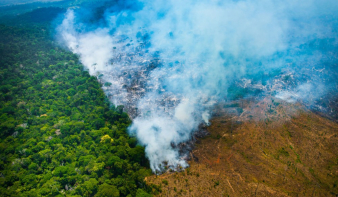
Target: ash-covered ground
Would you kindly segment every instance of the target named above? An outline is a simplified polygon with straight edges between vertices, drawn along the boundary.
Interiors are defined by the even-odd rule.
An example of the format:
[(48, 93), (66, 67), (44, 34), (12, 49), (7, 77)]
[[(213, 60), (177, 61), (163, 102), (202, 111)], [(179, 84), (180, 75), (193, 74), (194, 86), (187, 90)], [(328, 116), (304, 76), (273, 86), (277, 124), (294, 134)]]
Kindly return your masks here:
[[(338, 116), (338, 99), (337, 95), (338, 89), (338, 85), (333, 81), (330, 87), (324, 87), (320, 85), (315, 87), (316, 84), (323, 84), (330, 79), (337, 77), (337, 73), (322, 66), (318, 68), (306, 69), (295, 71), (292, 67), (281, 70), (279, 75), (264, 73), (259, 77), (252, 78), (248, 77), (235, 81), (228, 90), (230, 96), (213, 102), (223, 106), (224, 110), (235, 111), (236, 117), (243, 112), (243, 102), (258, 103), (265, 98), (270, 97), (290, 103), (300, 103), (309, 109), (321, 114), (333, 120), (337, 120)], [(142, 46), (147, 44), (142, 44), (131, 53), (120, 53), (110, 60), (110, 64), (115, 68), (108, 72), (102, 73), (98, 73), (97, 77), (102, 84), (107, 96), (111, 102), (117, 106), (121, 104), (132, 119), (136, 118), (134, 117), (145, 115), (140, 113), (138, 109), (140, 99), (145, 97), (147, 93), (154, 92), (160, 93), (163, 97), (157, 97), (155, 101), (149, 99), (140, 104), (142, 105), (155, 107), (159, 110), (170, 113), (180, 102), (184, 98), (166, 91), (161, 82), (161, 77), (153, 76), (151, 71), (168, 63), (167, 61), (156, 57), (151, 57), (143, 53)], [(229, 107), (235, 105), (242, 106), (237, 108)], [(216, 115), (218, 112), (213, 110)], [(245, 113), (250, 113), (246, 110)]]
[[(144, 101), (143, 105), (152, 108), (156, 106), (159, 110), (168, 111), (167, 109), (175, 107), (179, 102), (178, 98), (174, 95), (167, 92), (161, 85), (161, 78), (157, 78), (151, 75), (151, 72), (158, 67), (163, 65), (164, 60), (145, 53), (144, 54), (144, 49), (148, 43), (140, 42), (136, 48), (128, 44), (119, 48), (126, 53), (117, 52), (111, 60), (110, 58), (109, 64), (106, 65), (109, 71), (103, 73), (98, 72), (97, 75), (98, 80), (103, 84), (103, 88), (107, 96), (112, 103), (117, 106), (121, 105), (124, 107), (124, 111), (128, 113), (131, 119), (144, 115), (140, 113), (137, 106), (140, 99), (145, 97), (147, 92), (157, 92), (162, 93), (163, 97), (156, 99), (155, 103), (149, 99)], [(122, 42), (121, 40), (116, 43)], [(94, 63), (93, 67), (95, 67)]]

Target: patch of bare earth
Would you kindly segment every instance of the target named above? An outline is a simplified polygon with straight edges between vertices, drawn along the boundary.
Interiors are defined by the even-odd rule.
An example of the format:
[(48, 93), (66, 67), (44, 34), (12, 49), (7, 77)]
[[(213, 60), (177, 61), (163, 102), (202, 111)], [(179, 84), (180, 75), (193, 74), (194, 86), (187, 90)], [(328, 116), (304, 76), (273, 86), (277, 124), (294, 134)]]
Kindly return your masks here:
[(258, 121), (253, 117), (244, 119), (239, 116), (235, 119), (223, 114), (213, 119), (211, 126), (207, 128), (211, 135), (199, 140), (191, 154), (196, 158), (189, 162), (190, 167), (182, 172), (168, 172), (158, 176), (154, 175), (146, 178), (147, 183), (161, 185), (161, 192), (157, 196), (288, 196), (338, 196), (338, 124), (313, 113), (300, 110), (292, 116), (283, 115), (283, 111), (288, 109), (280, 106), (272, 109), (266, 101), (256, 106), (264, 106), (270, 109), (270, 113), (274, 113), (278, 116), (270, 116), (266, 114), (265, 118)]

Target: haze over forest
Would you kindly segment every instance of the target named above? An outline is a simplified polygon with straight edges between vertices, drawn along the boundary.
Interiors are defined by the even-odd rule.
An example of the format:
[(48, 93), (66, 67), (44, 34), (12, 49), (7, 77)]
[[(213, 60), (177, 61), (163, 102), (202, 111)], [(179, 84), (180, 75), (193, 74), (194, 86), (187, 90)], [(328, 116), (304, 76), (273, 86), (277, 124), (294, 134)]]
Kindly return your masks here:
[(49, 2), (62, 1), (64, 0), (1, 0), (0, 2), (0, 6), (7, 6), (14, 5), (23, 4), (27, 4), (35, 2)]

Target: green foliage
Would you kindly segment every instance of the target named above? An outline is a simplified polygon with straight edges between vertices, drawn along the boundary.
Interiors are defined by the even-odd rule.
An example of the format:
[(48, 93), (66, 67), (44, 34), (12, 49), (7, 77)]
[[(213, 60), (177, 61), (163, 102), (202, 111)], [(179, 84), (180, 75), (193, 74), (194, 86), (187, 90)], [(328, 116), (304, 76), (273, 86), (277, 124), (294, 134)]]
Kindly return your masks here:
[(283, 148), (282, 148), (278, 150), (278, 153), (281, 155), (288, 157), (289, 156), (289, 152), (287, 151)]
[[(149, 196), (147, 192), (153, 190), (144, 184), (144, 178), (150, 174), (143, 147), (138, 145), (136, 139), (129, 137), (126, 131), (131, 122), (127, 114), (123, 112), (121, 107), (116, 108), (110, 106), (96, 78), (89, 75), (79, 63), (77, 56), (54, 45), (50, 38), (48, 26), (38, 25), (23, 28), (0, 25), (0, 159), (0, 192), (2, 196)], [(37, 18), (36, 13), (46, 13), (46, 9), (38, 12), (33, 12), (31, 16)]]
[(104, 183), (105, 184), (100, 185), (99, 188), (98, 193), (97, 191), (96, 197), (119, 197), (120, 195), (119, 191), (115, 186)]
[(136, 197), (152, 197), (152, 195), (148, 194), (148, 193), (141, 189), (138, 189), (136, 195)]
[(214, 181), (214, 188), (220, 184), (220, 182), (218, 181)]
[(164, 179), (163, 181), (162, 179), (162, 183), (165, 185), (168, 185), (168, 181)]

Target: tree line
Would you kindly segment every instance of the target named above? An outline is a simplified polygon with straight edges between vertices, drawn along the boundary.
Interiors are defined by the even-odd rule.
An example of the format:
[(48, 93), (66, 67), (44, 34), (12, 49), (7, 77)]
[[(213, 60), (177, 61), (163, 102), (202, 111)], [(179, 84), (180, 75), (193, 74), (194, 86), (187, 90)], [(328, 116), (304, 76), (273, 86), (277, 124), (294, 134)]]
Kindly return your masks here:
[(151, 174), (148, 161), (145, 157), (144, 148), (138, 144), (136, 138), (127, 135), (127, 129), (131, 122), (128, 115), (110, 104), (96, 78), (88, 74), (81, 65), (77, 56), (57, 46), (50, 37), (50, 26), (43, 23), (26, 26), (16, 26), (0, 25), (0, 190), (1, 196), (150, 196), (160, 191), (160, 186), (146, 184), (144, 179)]

